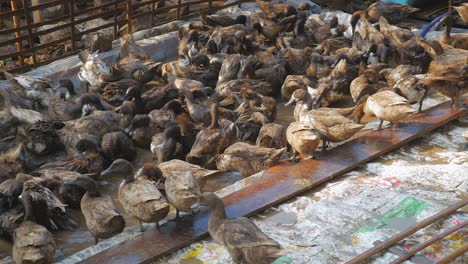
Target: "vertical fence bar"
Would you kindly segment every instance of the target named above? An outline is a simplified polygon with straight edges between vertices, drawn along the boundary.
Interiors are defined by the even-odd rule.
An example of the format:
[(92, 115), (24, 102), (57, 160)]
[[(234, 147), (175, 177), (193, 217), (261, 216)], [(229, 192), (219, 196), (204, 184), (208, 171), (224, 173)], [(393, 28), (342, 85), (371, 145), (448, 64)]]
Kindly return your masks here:
[(153, 27), (154, 23), (154, 16), (155, 8), (156, 0), (152, 0), (151, 13), (150, 23), (150, 27)]
[(75, 0), (69, 0), (68, 2), (69, 4), (70, 20), (71, 38), (72, 52), (74, 52), (76, 51), (75, 34), (75, 25), (74, 12), (74, 8)]
[(132, 0), (127, 0), (127, 24), (128, 34), (132, 34), (133, 33), (132, 29), (133, 17), (133, 11)]
[[(22, 68), (24, 66), (24, 62), (23, 49), (22, 41), (18, 41), (17, 43), (16, 41), (16, 48), (19, 53), (18, 57), (20, 65)], [(20, 20), (19, 16), (15, 15), (13, 17), (13, 24), (14, 28), (18, 28), (20, 25)], [(18, 9), (17, 5), (16, 0), (11, 0), (11, 7), (12, 11), (17, 11)], [(22, 37), (21, 36), (21, 31), (19, 30), (18, 29), (15, 33), (15, 37), (18, 38)]]
[(178, 20), (180, 18), (181, 4), (182, 1), (180, 0), (177, 1), (177, 6), (176, 19)]
[[(34, 40), (33, 36), (32, 27), (33, 22), (31, 21), (31, 17), (28, 15), (30, 14), (29, 9), (29, 3), (25, 0), (22, 1), (26, 20), (29, 39), (29, 44), (30, 48), (34, 48)], [(37, 61), (35, 53), (32, 54), (33, 68), (37, 63)]]
[(208, 0), (210, 1), (208, 3), (210, 12), (211, 14), (212, 4), (212, 0)]
[(241, 5), (241, 0), (238, 0), (238, 6), (240, 9)]
[(113, 34), (113, 38), (114, 40), (117, 39), (117, 28), (118, 24), (117, 26), (118, 10), (118, 2), (119, 1), (115, 0), (114, 11), (114, 19)]

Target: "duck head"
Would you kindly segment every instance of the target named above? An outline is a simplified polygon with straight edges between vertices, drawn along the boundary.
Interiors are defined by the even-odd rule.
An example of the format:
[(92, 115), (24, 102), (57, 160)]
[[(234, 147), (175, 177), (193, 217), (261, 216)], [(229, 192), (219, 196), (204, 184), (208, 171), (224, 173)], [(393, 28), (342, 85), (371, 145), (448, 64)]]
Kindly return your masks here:
[(124, 100), (129, 101), (136, 98), (141, 98), (141, 93), (139, 88), (135, 87), (131, 87), (127, 89), (125, 94), (124, 96)]
[(133, 181), (134, 177), (134, 171), (135, 169), (132, 163), (124, 159), (117, 159), (112, 162), (112, 163), (108, 168), (101, 172), (102, 177), (103, 176), (111, 176), (118, 175), (122, 176), (125, 181), (128, 182)]
[(161, 170), (156, 164), (152, 163), (146, 163), (135, 173), (135, 178), (142, 177), (148, 177), (146, 178), (155, 182), (159, 182), (164, 179), (163, 174)]
[(97, 182), (88, 176), (82, 175), (79, 176), (72, 182), (76, 185), (82, 188), (83, 189), (87, 192), (89, 196), (93, 197), (97, 197), (101, 196), (101, 195), (99, 191)]
[(304, 89), (296, 89), (291, 96), (290, 100), (284, 105), (287, 106), (291, 105), (296, 102), (304, 101), (305, 102), (307, 98), (307, 96), (310, 96), (308, 92)]
[(247, 17), (244, 15), (240, 15), (236, 17), (235, 22), (237, 24), (239, 24), (246, 25), (247, 21)]
[(47, 154), (55, 151), (63, 149), (64, 146), (59, 137), (57, 130), (62, 129), (65, 125), (64, 123), (57, 121), (37, 121), (28, 130), (28, 139), (27, 148), (37, 155)]
[(360, 10), (355, 12), (354, 12), (350, 19), (350, 23), (352, 28), (352, 34), (354, 35), (356, 27), (358, 22), (361, 18), (362, 17), (366, 17), (367, 13), (368, 12), (364, 10)]

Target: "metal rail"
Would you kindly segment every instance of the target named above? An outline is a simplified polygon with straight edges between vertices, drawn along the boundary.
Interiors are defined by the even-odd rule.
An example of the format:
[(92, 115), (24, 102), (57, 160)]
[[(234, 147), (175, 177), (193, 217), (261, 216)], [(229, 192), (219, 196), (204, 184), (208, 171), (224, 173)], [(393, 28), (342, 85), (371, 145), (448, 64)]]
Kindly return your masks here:
[[(113, 0), (104, 4), (80, 10), (76, 8), (74, 0), (55, 0), (47, 3), (35, 5), (26, 4), (30, 1), (18, 0), (11, 0), (12, 10), (0, 13), (0, 18), (13, 20), (14, 27), (0, 31), (0, 36), (14, 33), (16, 38), (0, 41), (0, 48), (5, 46), (16, 45), (16, 51), (0, 55), (0, 60), (19, 60), (19, 66), (7, 69), (12, 72), (22, 72), (43, 65), (45, 61), (39, 61), (37, 57), (38, 51), (51, 47), (65, 44), (71, 42), (71, 49), (59, 58), (75, 54), (80, 51), (75, 42), (80, 40), (83, 35), (92, 33), (107, 28), (113, 28), (112, 39), (120, 38), (119, 30), (127, 25), (127, 34), (133, 33), (136, 29), (133, 22), (144, 16), (148, 16), (148, 27), (160, 25), (179, 19), (184, 19), (198, 16), (199, 12), (209, 14), (231, 6), (240, 4), (240, 0), (226, 5), (219, 0), (217, 6), (213, 0), (200, 0), (188, 2), (180, 0), (173, 4), (169, 4), (164, 0), (148, 0), (137, 3), (133, 0)], [(62, 4), (67, 9), (65, 13), (59, 17), (44, 21), (33, 22), (31, 18), (34, 11), (41, 10)], [(79, 32), (74, 28), (80, 24), (95, 19), (111, 16), (107, 23)], [(46, 43), (34, 43), (35, 38), (47, 34), (53, 34), (67, 29), (71, 29), (62, 38)], [(40, 29), (41, 26), (59, 24), (47, 29)], [(23, 1), (23, 6), (19, 8), (16, 1)], [(20, 24), (21, 17), (26, 21), (26, 25)], [(58, 59), (58, 57), (46, 60), (49, 63)], [(191, 11), (187, 13), (182, 13), (187, 7)], [(25, 59), (31, 56), (31, 60), (27, 64)], [(168, 12), (175, 9), (175, 15)], [(23, 46), (25, 40), (30, 44)]]

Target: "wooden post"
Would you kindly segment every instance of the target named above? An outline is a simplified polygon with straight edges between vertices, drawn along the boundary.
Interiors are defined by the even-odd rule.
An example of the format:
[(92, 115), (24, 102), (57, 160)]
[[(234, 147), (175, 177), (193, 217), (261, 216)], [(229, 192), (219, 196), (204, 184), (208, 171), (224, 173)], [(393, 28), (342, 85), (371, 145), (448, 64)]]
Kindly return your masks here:
[(127, 27), (128, 32), (126, 33), (131, 34), (133, 33), (132, 29), (133, 17), (133, 11), (132, 0), (127, 0), (127, 23), (128, 29)]
[(358, 264), (363, 263), (367, 259), (379, 252), (386, 249), (423, 228), (434, 223), (435, 222), (451, 214), (460, 208), (468, 204), (468, 199), (464, 199), (434, 215), (426, 219), (404, 231), (396, 235), (381, 243), (352, 259), (346, 264)]
[(113, 38), (114, 40), (117, 39), (117, 28), (118, 24), (117, 26), (118, 12), (118, 3), (116, 0), (114, 7), (114, 19), (113, 34)]
[(150, 27), (152, 27), (154, 22), (154, 16), (155, 8), (156, 0), (152, 0), (151, 12), (150, 23)]
[(177, 5), (176, 19), (178, 20), (180, 17), (181, 6), (180, 6), (182, 1), (180, 0), (178, 0)]
[(75, 28), (74, 11), (74, 6), (75, 0), (70, 0), (69, 2), (68, 0), (69, 6), (70, 22), (71, 34), (71, 38), (72, 52), (74, 52), (76, 51), (75, 34)]
[[(25, 0), (22, 1), (26, 20), (29, 39), (29, 44), (30, 48), (33, 48), (34, 46), (34, 40), (33, 36), (32, 27), (33, 22), (31, 21), (29, 9), (29, 3)], [(32, 53), (33, 67), (37, 64), (37, 61), (35, 53), (34, 52)]]
[[(22, 41), (21, 40), (17, 42), (16, 41), (16, 46), (17, 52), (19, 52), (18, 58), (20, 63), (21, 68), (22, 67), (24, 66), (24, 62), (23, 49)], [(14, 28), (18, 28), (20, 25), (20, 20), (19, 16), (15, 15), (13, 17), (13, 24)], [(12, 11), (16, 11), (18, 10), (16, 0), (11, 0), (11, 7)], [(18, 38), (22, 37), (21, 36), (21, 31), (19, 30), (18, 29), (15, 33), (15, 37)]]

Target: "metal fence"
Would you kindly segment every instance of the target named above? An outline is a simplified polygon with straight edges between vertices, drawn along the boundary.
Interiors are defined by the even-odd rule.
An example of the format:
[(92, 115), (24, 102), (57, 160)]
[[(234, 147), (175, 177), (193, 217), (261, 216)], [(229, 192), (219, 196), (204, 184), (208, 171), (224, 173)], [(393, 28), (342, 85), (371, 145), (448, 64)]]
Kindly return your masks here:
[[(112, 38), (116, 39), (121, 35), (119, 31), (126, 26), (126, 33), (133, 33), (133, 21), (139, 18), (149, 18), (148, 28), (180, 19), (188, 19), (198, 16), (201, 12), (209, 14), (225, 8), (240, 4), (241, 0), (226, 4), (220, 1), (206, 0), (193, 1), (189, 2), (177, 0), (171, 3), (165, 0), (143, 0), (139, 2), (135, 0), (110, 0), (103, 4), (81, 10), (76, 8), (76, 2), (82, 0), (53, 0), (44, 4), (33, 5), (27, 0), (11, 0), (11, 11), (4, 12), (0, 10), (0, 19), (4, 21), (8, 20), (13, 22), (11, 28), (0, 30), (0, 37), (4, 36), (3, 40), (0, 40), (0, 48), (9, 46), (16, 45), (15, 52), (0, 53), (0, 60), (18, 60), (18, 64), (8, 70), (14, 72), (23, 72), (35, 67), (47, 64), (56, 60), (78, 53), (79, 49), (76, 45), (76, 41), (80, 40), (82, 36), (108, 28), (113, 30)], [(65, 15), (44, 21), (33, 22), (33, 12), (60, 5), (66, 9)], [(64, 44), (71, 43), (71, 47), (59, 56), (39, 61), (37, 57), (37, 51)], [(76, 25), (92, 20), (107, 17), (109, 22), (80, 32), (74, 29)], [(35, 38), (60, 31), (64, 36), (46, 43), (36, 43)], [(16, 35), (13, 39), (4, 40), (7, 34)], [(26, 25), (19, 24), (21, 17), (25, 19)], [(53, 26), (45, 29), (41, 27), (46, 25)], [(64, 29), (70, 30), (63, 34)]]

